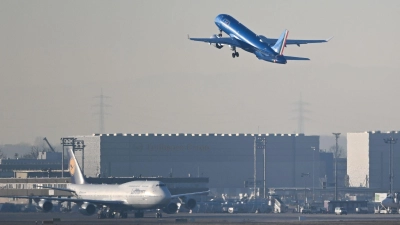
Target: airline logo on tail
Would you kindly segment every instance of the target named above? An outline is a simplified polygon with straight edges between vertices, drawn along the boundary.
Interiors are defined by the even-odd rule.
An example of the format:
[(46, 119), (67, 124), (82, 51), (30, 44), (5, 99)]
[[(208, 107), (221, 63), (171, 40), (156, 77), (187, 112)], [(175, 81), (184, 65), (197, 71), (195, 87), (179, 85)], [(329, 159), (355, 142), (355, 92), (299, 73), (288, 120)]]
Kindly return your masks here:
[(71, 157), (69, 164), (69, 168), (70, 176), (73, 176), (75, 173), (75, 160), (72, 158)]
[(77, 162), (74, 154), (72, 150), (73, 149), (68, 149), (68, 153), (70, 158), (69, 165), (69, 170), (71, 178), (71, 183), (74, 184), (84, 184), (86, 183), (83, 175)]

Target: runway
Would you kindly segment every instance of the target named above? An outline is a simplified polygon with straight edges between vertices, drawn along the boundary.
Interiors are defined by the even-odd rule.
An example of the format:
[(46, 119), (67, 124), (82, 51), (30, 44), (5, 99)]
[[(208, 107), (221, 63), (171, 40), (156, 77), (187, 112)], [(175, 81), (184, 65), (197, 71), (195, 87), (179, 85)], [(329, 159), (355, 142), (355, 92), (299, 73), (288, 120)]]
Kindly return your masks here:
[[(85, 216), (77, 212), (63, 213), (46, 213), (39, 212), (35, 213), (0, 213), (0, 225), (28, 224), (40, 224), (44, 223), (63, 224), (99, 224), (103, 225), (128, 224), (169, 224), (173, 223), (202, 224), (265, 224), (328, 224), (350, 224), (354, 225), (363, 224), (383, 224), (387, 225), (400, 223), (400, 215), (396, 214), (353, 214), (345, 215), (321, 214), (310, 214), (304, 215), (295, 213), (273, 214), (211, 214), (197, 213), (191, 214), (187, 213), (171, 214), (173, 215), (163, 214), (163, 218), (159, 219), (155, 218), (154, 213), (145, 213), (145, 218), (133, 218), (133, 214), (129, 214), (127, 219), (97, 219), (97, 215)], [(53, 222), (54, 218), (61, 220)]]

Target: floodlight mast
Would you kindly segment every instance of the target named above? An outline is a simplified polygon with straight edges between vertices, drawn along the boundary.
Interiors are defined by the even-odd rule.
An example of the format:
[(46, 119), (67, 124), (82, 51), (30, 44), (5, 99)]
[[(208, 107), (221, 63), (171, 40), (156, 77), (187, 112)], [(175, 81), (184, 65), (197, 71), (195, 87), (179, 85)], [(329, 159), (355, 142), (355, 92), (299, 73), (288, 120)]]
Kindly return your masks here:
[(393, 162), (393, 145), (397, 143), (397, 139), (392, 138), (394, 137), (388, 137), (390, 138), (385, 138), (384, 141), (387, 144), (389, 144), (389, 173), (390, 191), (389, 189), (390, 194), (393, 194), (393, 185), (394, 179)]
[(336, 202), (338, 198), (337, 187), (337, 165), (338, 149), (338, 139), (341, 133), (333, 133), (331, 134), (335, 135), (336, 141), (336, 147), (334, 155), (335, 160), (334, 163), (335, 169), (334, 167), (335, 171), (335, 194), (334, 199)]

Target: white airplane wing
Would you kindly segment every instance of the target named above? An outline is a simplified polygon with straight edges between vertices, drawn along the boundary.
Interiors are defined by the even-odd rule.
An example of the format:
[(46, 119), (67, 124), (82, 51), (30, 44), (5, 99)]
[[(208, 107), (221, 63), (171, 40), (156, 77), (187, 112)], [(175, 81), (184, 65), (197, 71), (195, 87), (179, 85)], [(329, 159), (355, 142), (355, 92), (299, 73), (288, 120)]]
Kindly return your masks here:
[(72, 193), (76, 193), (74, 190), (65, 188), (59, 188), (51, 187), (37, 186), (39, 187), (47, 189), (57, 190), (71, 192)]
[(86, 202), (98, 205), (121, 205), (126, 203), (125, 201), (117, 200), (99, 200), (87, 199), (67, 198), (50, 197), (36, 196), (0, 196), (0, 197), (11, 198), (12, 198), (33, 199), (55, 201), (64, 202), (68, 202), (81, 203)]
[(171, 198), (176, 198), (183, 197), (191, 195), (198, 195), (207, 194), (211, 191), (207, 190), (209, 191), (197, 192), (191, 193), (179, 194), (175, 195), (171, 195)]

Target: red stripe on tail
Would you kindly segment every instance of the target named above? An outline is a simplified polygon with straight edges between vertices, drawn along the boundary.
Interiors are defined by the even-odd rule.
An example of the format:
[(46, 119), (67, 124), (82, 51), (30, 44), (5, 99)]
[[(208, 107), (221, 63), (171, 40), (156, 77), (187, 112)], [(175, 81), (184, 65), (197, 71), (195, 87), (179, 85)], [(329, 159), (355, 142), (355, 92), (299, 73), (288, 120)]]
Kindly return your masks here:
[(283, 55), (283, 52), (286, 45), (286, 41), (288, 36), (288, 31), (289, 33), (288, 29), (285, 34), (285, 35), (282, 45), (281, 49), (279, 54), (282, 55)]

